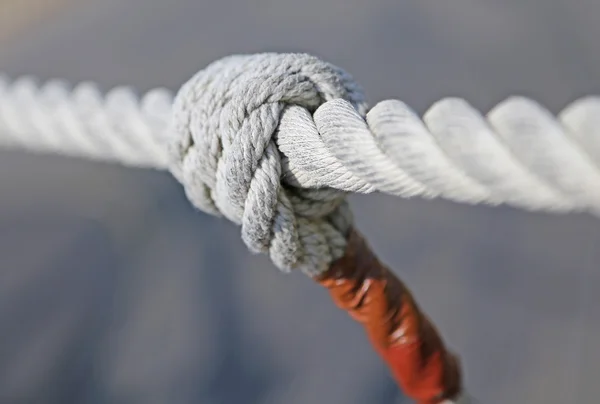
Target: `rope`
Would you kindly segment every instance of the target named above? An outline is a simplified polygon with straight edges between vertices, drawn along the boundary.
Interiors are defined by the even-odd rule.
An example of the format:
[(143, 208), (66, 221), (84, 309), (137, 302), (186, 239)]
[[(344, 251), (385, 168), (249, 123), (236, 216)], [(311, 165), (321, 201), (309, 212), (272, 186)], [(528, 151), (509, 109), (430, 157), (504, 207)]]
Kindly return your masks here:
[[(191, 203), (208, 214), (221, 215), (241, 226), (242, 238), (251, 251), (268, 253), (277, 267), (285, 271), (300, 270), (318, 281), (344, 254), (352, 233), (352, 216), (344, 197), (351, 192), (368, 193), (379, 191), (402, 197), (443, 198), (461, 203), (499, 205), (504, 204), (523, 209), (555, 213), (578, 212), (600, 213), (600, 97), (587, 97), (574, 102), (556, 117), (531, 99), (513, 96), (495, 107), (485, 117), (463, 100), (449, 97), (434, 104), (421, 118), (403, 102), (388, 99), (368, 109), (361, 89), (344, 70), (305, 54), (261, 54), (231, 56), (213, 63), (185, 83), (174, 98), (166, 89), (155, 89), (138, 98), (130, 88), (120, 86), (103, 95), (93, 83), (83, 83), (71, 89), (61, 81), (51, 81), (39, 87), (33, 78), (21, 78), (12, 83), (0, 76), (0, 147), (102, 160), (131, 166), (169, 170), (182, 184)], [(463, 391), (461, 396), (443, 404), (469, 402), (468, 395)], [(347, 309), (363, 315), (357, 302), (351, 300)], [(409, 380), (414, 372), (402, 373), (398, 379)], [(337, 281), (327, 285), (343, 290), (344, 284)], [(371, 279), (347, 279), (375, 285)], [(381, 319), (377, 312), (372, 319), (376, 326)], [(376, 299), (371, 302), (379, 310), (382, 303)], [(390, 358), (398, 367), (405, 362)], [(378, 293), (383, 296), (386, 289), (382, 285)], [(426, 383), (426, 377), (413, 381)]]
[(0, 77), (0, 146), (39, 152), (48, 152), (121, 163), (130, 166), (169, 169), (183, 185), (190, 202), (203, 211), (225, 217), (241, 226), (243, 239), (252, 252), (268, 252), (276, 266), (285, 271), (297, 268), (312, 276), (322, 273), (343, 253), (352, 219), (344, 197), (349, 192), (368, 193), (378, 191), (402, 197), (443, 198), (462, 203), (505, 204), (523, 209), (559, 213), (578, 211), (600, 213), (600, 97), (589, 97), (574, 102), (556, 118), (535, 101), (515, 96), (497, 105), (485, 117), (461, 99), (448, 98), (435, 103), (421, 119), (405, 104), (396, 100), (383, 101), (368, 110), (361, 88), (343, 70), (306, 54), (263, 54), (232, 56), (214, 62), (185, 84), (174, 99), (166, 89), (154, 89), (139, 99), (129, 87), (118, 87), (103, 96), (93, 83), (81, 83), (72, 90), (62, 81), (51, 81), (39, 87), (32, 78), (22, 78), (12, 83)]
[(64, 81), (54, 80), (38, 86), (34, 78), (24, 77), (10, 83), (7, 77), (0, 75), (0, 148), (19, 148), (34, 152), (52, 153), (115, 162), (130, 166), (166, 169), (168, 165), (166, 146), (167, 142), (167, 131), (173, 97), (167, 89), (154, 89), (139, 99), (131, 89), (126, 87), (115, 88), (104, 96), (94, 83), (84, 82), (71, 89)]

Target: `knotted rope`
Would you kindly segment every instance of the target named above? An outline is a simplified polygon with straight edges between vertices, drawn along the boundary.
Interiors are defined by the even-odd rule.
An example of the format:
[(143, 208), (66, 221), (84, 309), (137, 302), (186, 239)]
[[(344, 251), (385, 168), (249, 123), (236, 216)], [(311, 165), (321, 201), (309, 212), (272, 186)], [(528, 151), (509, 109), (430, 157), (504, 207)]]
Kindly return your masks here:
[[(277, 145), (284, 155), (282, 176), (289, 182), (306, 188), (327, 187), (352, 192), (382, 191), (401, 196), (440, 197), (468, 203), (508, 204), (519, 208), (552, 212), (585, 211), (599, 212), (600, 207), (600, 97), (590, 96), (572, 103), (556, 118), (534, 101), (521, 97), (512, 97), (496, 106), (485, 117), (461, 99), (447, 98), (435, 103), (421, 120), (406, 104), (396, 100), (382, 101), (365, 114), (365, 104), (342, 96), (331, 93), (336, 99), (324, 102), (318, 109), (289, 105), (280, 115)], [(124, 87), (114, 88), (104, 97), (93, 83), (81, 83), (72, 90), (63, 81), (51, 81), (39, 87), (28, 76), (12, 83), (0, 74), (0, 145), (113, 161), (128, 165), (168, 169), (167, 145), (171, 136), (168, 125), (172, 115), (178, 115), (177, 107), (172, 108), (172, 96), (169, 91), (159, 88), (146, 93), (139, 101), (131, 89)], [(231, 57), (212, 65), (211, 72), (234, 63), (249, 68), (249, 60), (290, 58), (300, 62), (306, 55), (271, 55)], [(332, 72), (338, 72), (353, 97), (359, 97), (360, 91), (347, 74), (331, 65)], [(206, 68), (199, 76), (210, 74)]]
[(335, 302), (363, 324), (373, 344), (407, 392), (422, 403), (456, 402), (462, 392), (458, 365), (402, 283), (376, 259), (353, 228), (351, 214), (345, 199), (346, 193), (380, 191), (403, 197), (443, 198), (464, 203), (507, 204), (524, 209), (557, 212), (584, 211), (600, 214), (600, 97), (589, 97), (575, 102), (562, 112), (558, 120), (536, 102), (516, 96), (496, 106), (485, 118), (463, 100), (451, 98), (437, 102), (421, 120), (408, 106), (397, 100), (383, 101), (368, 111), (361, 89), (345, 71), (306, 54), (264, 54), (227, 57), (207, 66), (181, 88), (174, 100), (167, 90), (155, 89), (138, 101), (131, 90), (119, 87), (103, 97), (93, 84), (83, 83), (70, 92), (64, 83), (53, 81), (38, 89), (31, 79), (24, 78), (11, 85), (0, 77), (0, 145), (114, 161), (127, 165), (168, 169), (181, 182), (190, 201), (204, 212), (223, 216), (241, 226), (243, 240), (252, 252), (268, 252), (275, 265), (285, 271), (299, 269), (329, 289)]
[[(221, 214), (241, 226), (243, 240), (252, 252), (268, 252), (274, 263), (283, 270), (300, 269), (312, 276), (324, 272), (334, 260), (342, 256), (345, 248), (345, 239), (351, 220), (342, 191), (331, 188), (310, 189), (293, 187), (293, 182), (282, 181), (282, 160), (275, 138), (288, 139), (296, 134), (302, 136), (303, 128), (300, 123), (287, 121), (288, 125), (280, 125), (280, 117), (295, 111), (310, 115), (324, 102), (340, 98), (349, 100), (353, 108), (366, 109), (362, 93), (348, 75), (338, 68), (307, 55), (262, 54), (258, 55), (228, 57), (210, 65), (184, 85), (175, 99), (171, 171), (182, 183), (191, 202), (201, 210), (214, 214)], [(307, 156), (298, 159), (307, 161)]]
[[(184, 185), (188, 198), (199, 209), (214, 214), (221, 214), (241, 226), (243, 240), (252, 252), (269, 252), (274, 263), (282, 270), (297, 268), (313, 276), (324, 272), (334, 260), (342, 256), (351, 217), (344, 201), (344, 192), (369, 192), (377, 190), (400, 196), (445, 197), (459, 202), (496, 204), (504, 202), (525, 208), (536, 207), (554, 211), (600, 209), (600, 169), (574, 140), (567, 137), (548, 113), (527, 100), (515, 98), (496, 108), (489, 119), (499, 135), (495, 137), (485, 120), (465, 103), (458, 100), (441, 102), (429, 111), (425, 119), (434, 136), (429, 135), (422, 122), (399, 101), (384, 101), (368, 112), (362, 92), (347, 73), (312, 56), (299, 54), (261, 54), (226, 58), (208, 66), (183, 86), (175, 99), (171, 171)], [(584, 143), (593, 137), (579, 137)]]
[(182, 182), (192, 203), (203, 211), (224, 216), (242, 226), (242, 237), (252, 252), (268, 252), (276, 265), (283, 270), (298, 268), (313, 275), (321, 272), (344, 251), (344, 235), (351, 220), (343, 197), (345, 192), (384, 192), (403, 197), (443, 198), (464, 203), (506, 204), (523, 209), (560, 213), (575, 211), (600, 212), (600, 97), (587, 97), (572, 104), (556, 118), (534, 101), (514, 96), (496, 106), (485, 118), (463, 100), (450, 98), (439, 101), (421, 119), (405, 104), (396, 100), (383, 101), (368, 110), (361, 90), (346, 72), (314, 57), (301, 54), (264, 54), (227, 57), (206, 67), (180, 89), (175, 101), (166, 89), (153, 89), (138, 101), (131, 88), (115, 88), (104, 97), (93, 83), (81, 83), (72, 92), (64, 82), (52, 81), (38, 88), (30, 77), (11, 84), (0, 76), (0, 146), (114, 161), (128, 165), (169, 169)]

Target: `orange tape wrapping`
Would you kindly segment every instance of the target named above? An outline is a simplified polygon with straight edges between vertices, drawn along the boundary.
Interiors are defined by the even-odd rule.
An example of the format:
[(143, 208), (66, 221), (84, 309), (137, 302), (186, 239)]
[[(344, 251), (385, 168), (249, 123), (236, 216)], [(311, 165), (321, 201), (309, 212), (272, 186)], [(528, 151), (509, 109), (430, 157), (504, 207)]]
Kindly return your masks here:
[(456, 398), (461, 392), (462, 379), (458, 357), (447, 350), (437, 330), (427, 316), (420, 310), (408, 288), (384, 265), (375, 256), (359, 233), (353, 229), (350, 234), (345, 255), (333, 263), (328, 271), (314, 280), (328, 289), (335, 304), (340, 308), (348, 312), (350, 316), (363, 325), (372, 345), (388, 366), (394, 378), (406, 395), (422, 404), (435, 404)]

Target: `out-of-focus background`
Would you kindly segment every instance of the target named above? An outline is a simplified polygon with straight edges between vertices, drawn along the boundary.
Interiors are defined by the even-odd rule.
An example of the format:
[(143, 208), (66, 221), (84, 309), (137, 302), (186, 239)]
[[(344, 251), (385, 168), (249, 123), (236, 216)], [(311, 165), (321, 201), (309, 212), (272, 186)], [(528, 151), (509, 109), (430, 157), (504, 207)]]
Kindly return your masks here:
[[(192, 210), (178, 184), (166, 174), (59, 157), (0, 151), (0, 403), (61, 403), (352, 404), (405, 402), (357, 325), (332, 306), (325, 292), (298, 274), (280, 275), (265, 257), (248, 254), (234, 225)], [(268, 51), (307, 51), (345, 68), (364, 86), (372, 102), (398, 97), (421, 112), (443, 96), (462, 96), (484, 112), (510, 94), (529, 95), (556, 112), (577, 97), (600, 91), (600, 2), (581, 0), (362, 0), (0, 0), (0, 70), (14, 77), (19, 75), (97, 81), (105, 89), (126, 83), (144, 91), (158, 85), (174, 89), (207, 63), (230, 53)], [(359, 226), (377, 251), (415, 291), (423, 306), (439, 325), (450, 346), (462, 354), (470, 390), (483, 403), (592, 403), (600, 394), (600, 310), (600, 221), (586, 215), (556, 216), (528, 213), (506, 208), (471, 207), (441, 201), (403, 200), (372, 194), (351, 199)]]

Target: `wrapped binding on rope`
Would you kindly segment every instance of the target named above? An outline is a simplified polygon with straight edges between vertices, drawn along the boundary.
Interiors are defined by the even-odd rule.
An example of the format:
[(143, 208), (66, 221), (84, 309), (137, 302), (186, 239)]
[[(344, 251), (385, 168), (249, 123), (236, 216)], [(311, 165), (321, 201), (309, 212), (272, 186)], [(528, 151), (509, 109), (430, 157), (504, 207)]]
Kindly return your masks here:
[(347, 248), (345, 255), (333, 263), (328, 271), (314, 279), (328, 289), (335, 304), (340, 308), (346, 311), (357, 321), (362, 324), (372, 345), (388, 366), (395, 380), (402, 388), (405, 394), (423, 404), (455, 401), (462, 392), (462, 380), (457, 357), (448, 351), (433, 324), (419, 308), (408, 288), (385, 266), (377, 259), (365, 241), (356, 231), (352, 230), (349, 236)]

